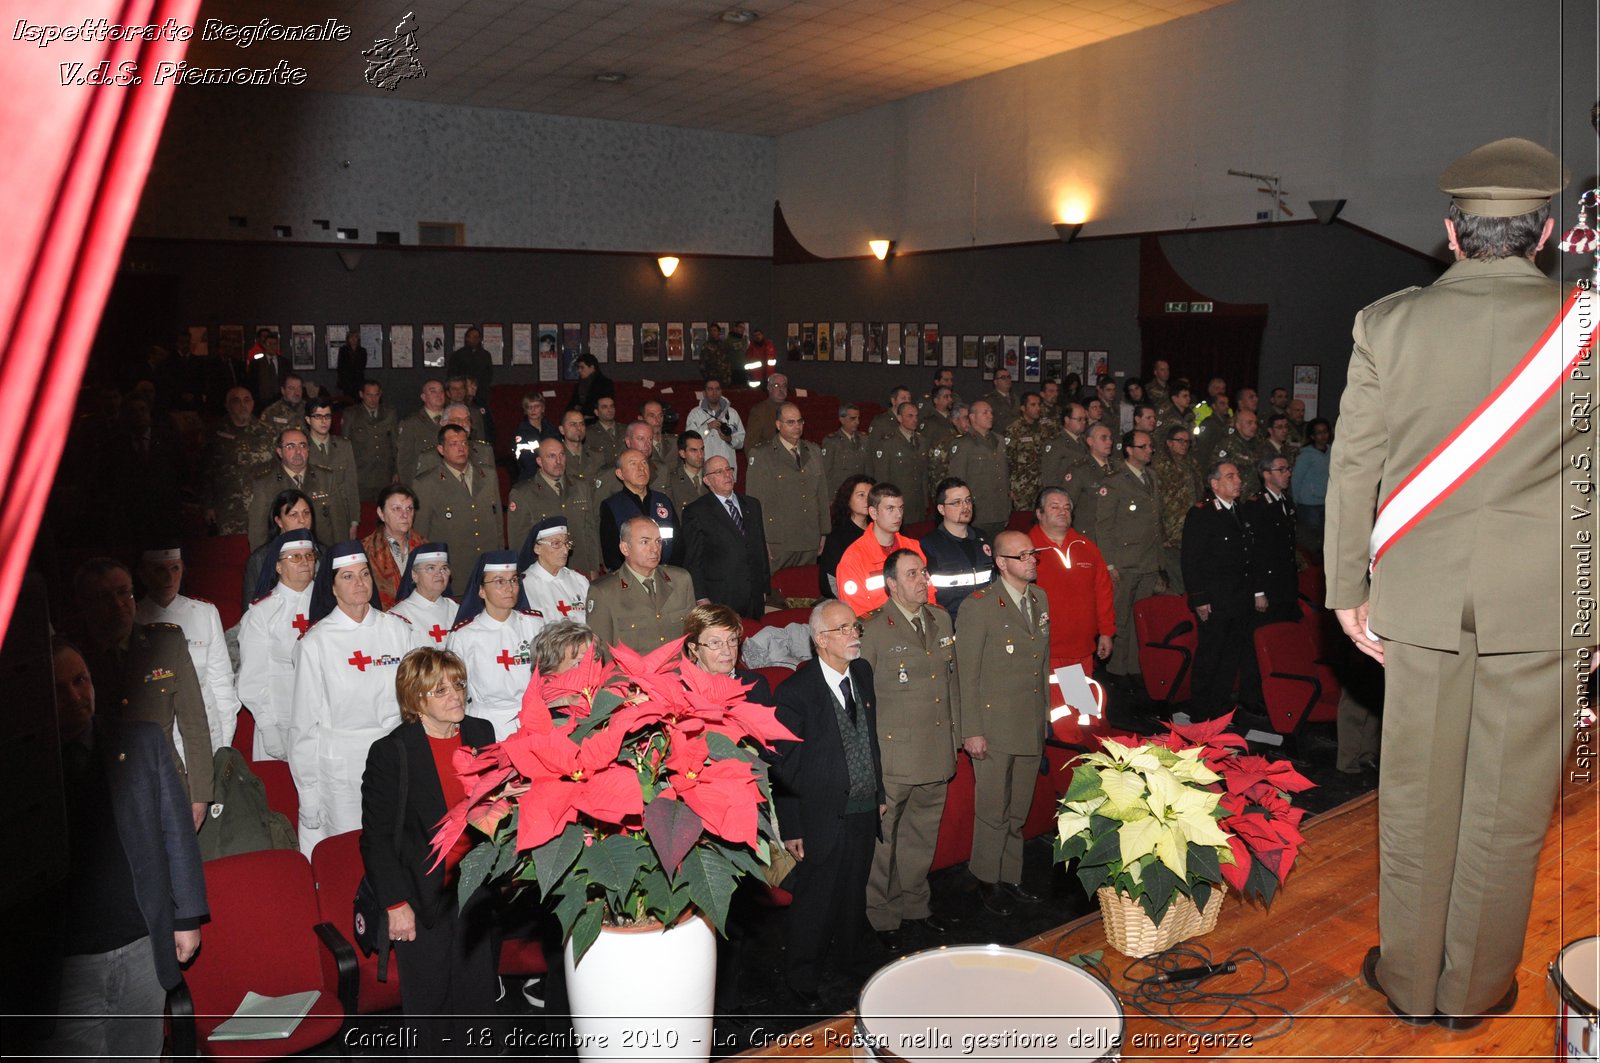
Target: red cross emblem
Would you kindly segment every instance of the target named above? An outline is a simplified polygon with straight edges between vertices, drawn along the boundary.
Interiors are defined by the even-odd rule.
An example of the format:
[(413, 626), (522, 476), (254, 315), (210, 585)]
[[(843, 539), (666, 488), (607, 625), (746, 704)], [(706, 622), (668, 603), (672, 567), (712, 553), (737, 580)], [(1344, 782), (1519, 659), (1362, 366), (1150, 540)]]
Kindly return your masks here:
[(358, 650), (346, 663), (354, 666), (363, 673), (367, 664), (372, 663), (373, 658), (366, 656), (362, 651)]
[(501, 663), (508, 672), (513, 665), (519, 663), (515, 657), (510, 654), (509, 650), (503, 649), (500, 655), (495, 659), (496, 663)]
[(574, 606), (569, 605), (563, 601), (558, 599), (555, 606), (564, 618), (573, 610)]
[(301, 613), (297, 613), (292, 623), (302, 637), (309, 628), (311, 624), (307, 617)]
[(442, 643), (449, 632), (436, 623), (427, 633), (429, 635), (434, 638), (436, 642)]

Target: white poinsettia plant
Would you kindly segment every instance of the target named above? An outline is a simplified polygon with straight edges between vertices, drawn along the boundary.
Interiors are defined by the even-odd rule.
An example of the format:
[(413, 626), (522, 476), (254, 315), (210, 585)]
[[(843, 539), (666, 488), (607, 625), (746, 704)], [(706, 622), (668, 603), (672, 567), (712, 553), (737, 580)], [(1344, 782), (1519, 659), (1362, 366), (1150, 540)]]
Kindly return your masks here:
[(1203, 910), (1214, 888), (1225, 880), (1221, 867), (1236, 862), (1229, 835), (1217, 822), (1230, 814), (1219, 803), (1222, 793), (1212, 787), (1223, 778), (1205, 764), (1202, 747), (1177, 748), (1152, 743), (1134, 748), (1104, 739), (1101, 752), (1083, 754), (1073, 762), (1073, 779), (1060, 804), (1055, 854), (1057, 861), (1077, 861), (1077, 874), (1089, 896), (1104, 886), (1137, 900), (1150, 918), (1158, 924), (1176, 895), (1184, 894)]

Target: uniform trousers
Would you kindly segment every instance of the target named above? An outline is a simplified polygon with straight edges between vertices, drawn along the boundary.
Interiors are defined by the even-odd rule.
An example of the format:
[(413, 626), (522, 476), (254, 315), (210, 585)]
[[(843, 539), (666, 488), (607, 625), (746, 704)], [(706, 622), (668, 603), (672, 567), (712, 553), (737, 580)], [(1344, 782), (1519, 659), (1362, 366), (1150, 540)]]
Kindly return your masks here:
[(786, 980), (791, 989), (809, 993), (817, 992), (825, 956), (839, 964), (850, 960), (865, 933), (864, 896), (880, 820), (875, 809), (867, 812), (843, 814), (835, 834), (830, 839), (818, 834), (804, 838), (805, 858), (797, 863), (785, 930)]
[(440, 900), (434, 925), (426, 928), (418, 920), (415, 941), (394, 943), (401, 976), (402, 1010), (418, 1037), (412, 1054), (442, 1058), (458, 1055), (467, 1043), (466, 1030), (482, 1025), (486, 1017), (496, 1014), (498, 944), (495, 923), (497, 904), (481, 891), (460, 911), (453, 888), (449, 896)]
[(1132, 571), (1119, 568), (1113, 586), (1115, 619), (1117, 631), (1112, 653), (1108, 661), (1108, 669), (1113, 675), (1130, 676), (1140, 673), (1137, 635), (1135, 630), (1133, 608), (1136, 601), (1155, 594), (1160, 574), (1158, 570)]
[(1176, 594), (1185, 594), (1185, 589), (1182, 572), (1181, 557), (1181, 547), (1177, 546), (1163, 547), (1162, 556), (1162, 575), (1166, 578), (1167, 586), (1167, 593)]
[(102, 1059), (155, 1059), (161, 1055), (163, 1042), (163, 1015), (167, 997), (157, 975), (150, 937), (146, 936), (103, 954), (65, 956), (62, 962), (57, 1028), (43, 1050), (59, 1058)]
[(1238, 683), (1239, 700), (1249, 706), (1261, 702), (1260, 679), (1252, 642), (1256, 613), (1249, 611), (1234, 615), (1226, 615), (1213, 611), (1209, 620), (1198, 621), (1199, 630), (1192, 686), (1195, 719), (1209, 719), (1225, 714), (1231, 703), (1236, 678)]
[(1466, 630), (1456, 653), (1384, 641), (1386, 682), (1379, 789), (1380, 845), (1379, 924), (1382, 954), (1376, 975), (1396, 1007), (1410, 1014), (1476, 1015), (1499, 1000), (1509, 987), (1521, 958), (1538, 856), (1548, 828), (1572, 731), (1563, 715), (1561, 652), (1555, 651), (1478, 655), (1475, 632)]
[(972, 760), (974, 775), (974, 827), (969, 871), (983, 883), (1021, 883), (1023, 859), (1022, 829), (1029, 811), (1037, 783), (1040, 753), (1016, 754), (1000, 752), (990, 747), (985, 758)]
[(904, 920), (918, 920), (930, 915), (931, 892), (927, 880), (934, 853), (948, 785), (945, 781), (918, 784), (885, 777), (886, 808), (881, 827), (881, 838), (875, 845), (866, 893), (866, 917), (876, 931), (896, 930)]

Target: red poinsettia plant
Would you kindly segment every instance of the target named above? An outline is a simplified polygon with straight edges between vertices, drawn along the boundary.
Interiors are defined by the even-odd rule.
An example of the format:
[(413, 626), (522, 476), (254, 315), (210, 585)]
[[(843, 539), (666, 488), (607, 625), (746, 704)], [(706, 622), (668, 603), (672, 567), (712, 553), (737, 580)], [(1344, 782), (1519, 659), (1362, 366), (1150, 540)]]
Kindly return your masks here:
[(605, 925), (672, 924), (692, 905), (722, 931), (738, 877), (762, 872), (777, 841), (766, 765), (759, 753), (777, 740), (796, 737), (776, 720), (773, 708), (748, 702), (746, 685), (731, 677), (711, 675), (680, 656), (681, 639), (644, 656), (618, 645), (608, 663), (590, 651), (572, 670), (547, 676), (536, 670), (524, 695), (517, 732), (491, 747), (457, 752), (454, 766), (466, 784), (467, 797), (447, 814), (432, 842), (440, 859), (471, 825), (485, 836), (460, 862), (459, 895), (463, 902), (485, 881), (509, 881), (520, 887), (534, 882), (557, 914), (579, 960)]
[(1286, 760), (1275, 761), (1249, 753), (1245, 738), (1227, 730), (1232, 718), (1232, 712), (1216, 719), (1184, 725), (1167, 722), (1168, 734), (1150, 739), (1150, 743), (1176, 750), (1201, 747), (1201, 760), (1222, 779), (1208, 787), (1220, 793), (1218, 827), (1228, 834), (1234, 862), (1219, 867), (1227, 883), (1247, 897), (1269, 905), (1294, 863), (1304, 839), (1299, 828), (1305, 809), (1291, 807), (1292, 795), (1315, 787)]

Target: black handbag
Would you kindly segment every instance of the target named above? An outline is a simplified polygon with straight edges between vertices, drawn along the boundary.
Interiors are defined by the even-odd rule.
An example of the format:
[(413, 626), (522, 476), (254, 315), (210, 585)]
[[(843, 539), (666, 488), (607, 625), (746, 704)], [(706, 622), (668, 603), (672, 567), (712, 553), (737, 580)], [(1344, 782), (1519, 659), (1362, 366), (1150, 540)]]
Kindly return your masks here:
[[(370, 956), (376, 953), (378, 957), (377, 980), (386, 984), (390, 951), (394, 948), (388, 932), (388, 910), (380, 904), (368, 877), (364, 875), (358, 884), (353, 901), (353, 921), (354, 941), (364, 955)], [(407, 799), (408, 781), (408, 758), (403, 750), (400, 762), (400, 792), (392, 843), (398, 848)]]

